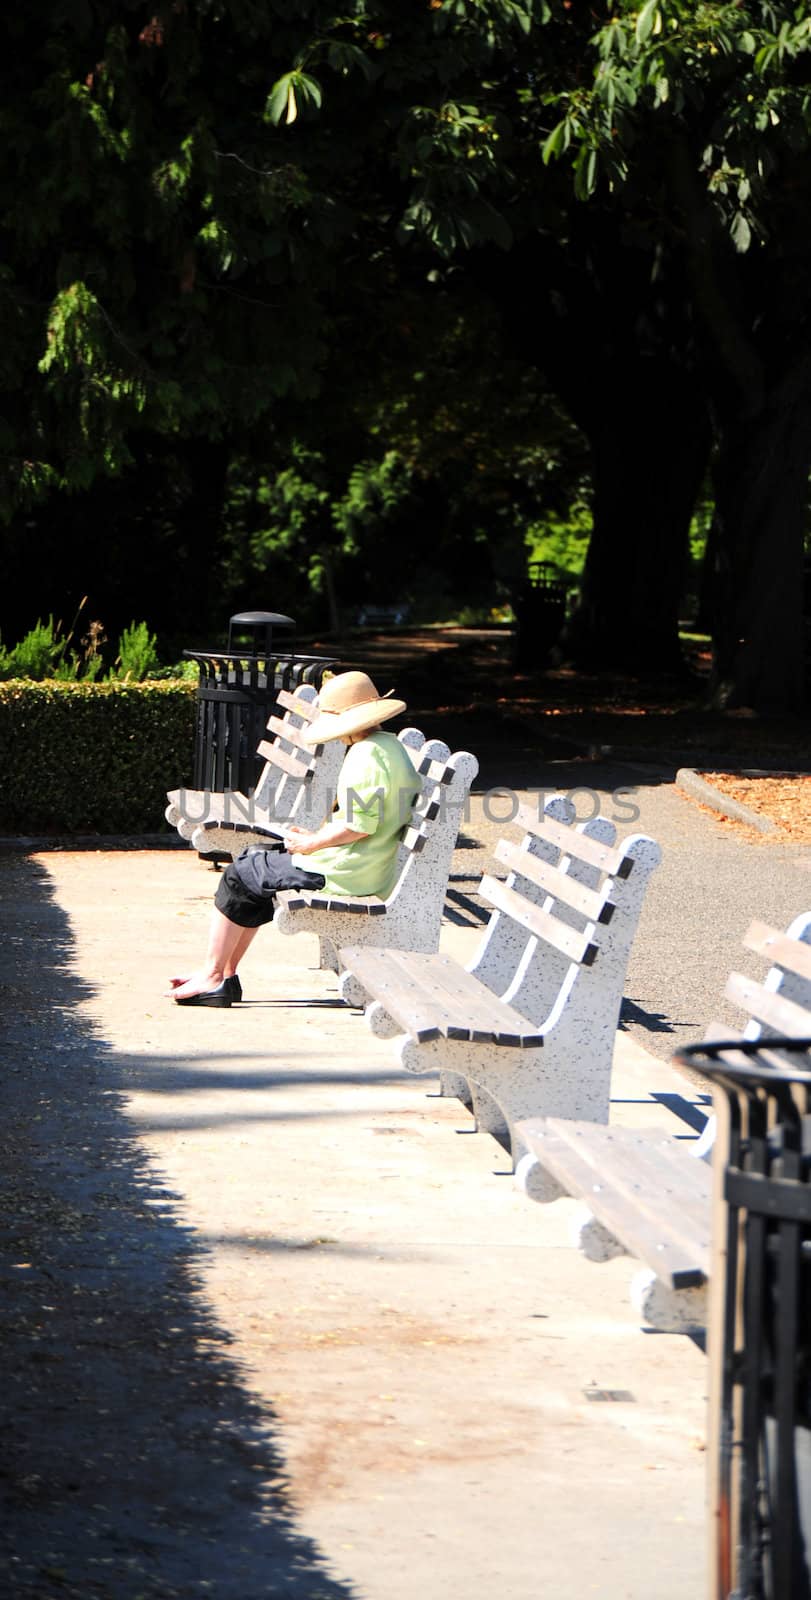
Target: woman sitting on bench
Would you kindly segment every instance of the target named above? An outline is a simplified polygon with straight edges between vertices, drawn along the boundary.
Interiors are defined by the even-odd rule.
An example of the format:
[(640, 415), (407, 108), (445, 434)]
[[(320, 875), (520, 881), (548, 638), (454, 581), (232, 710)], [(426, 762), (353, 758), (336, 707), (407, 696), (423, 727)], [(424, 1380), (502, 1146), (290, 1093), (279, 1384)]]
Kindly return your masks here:
[[(343, 895), (377, 895), (385, 899), (396, 882), (398, 843), (422, 783), (404, 746), (395, 735), (382, 729), (381, 724), (406, 709), (404, 701), (380, 696), (367, 674), (352, 670), (328, 680), (319, 695), (319, 714), (306, 731), (306, 742), (316, 746), (338, 738), (349, 747), (339, 777), (336, 806), (331, 818), (313, 832), (291, 824), (276, 848), (247, 847), (224, 871), (216, 892), (205, 964), (188, 979), (173, 979), (170, 995), (180, 1005), (228, 1007), (242, 996), (237, 968), (259, 927), (273, 919), (276, 893), (288, 889), (316, 889)], [(317, 858), (317, 868), (308, 866), (309, 858)]]

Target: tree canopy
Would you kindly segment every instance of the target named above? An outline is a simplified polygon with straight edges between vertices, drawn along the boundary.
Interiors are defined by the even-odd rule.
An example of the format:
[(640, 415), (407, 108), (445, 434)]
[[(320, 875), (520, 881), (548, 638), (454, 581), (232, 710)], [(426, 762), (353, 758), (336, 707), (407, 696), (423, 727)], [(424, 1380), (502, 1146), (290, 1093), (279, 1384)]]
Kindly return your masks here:
[(6, 551), (43, 508), (78, 538), (68, 505), (115, 508), (109, 558), (136, 498), (142, 506), (127, 552), (143, 539), (146, 565), (188, 582), (196, 564), (206, 575), (198, 610), (210, 609), (225, 559), (248, 574), (275, 553), (318, 579), (327, 566), (394, 583), (400, 527), (430, 526), (440, 566), (459, 571), (459, 550), (483, 546), (491, 569), (512, 570), (521, 545), (521, 504), (541, 515), (565, 445), (574, 479), (582, 469), (582, 438), (590, 450), (594, 528), (571, 650), (632, 666), (674, 662), (690, 518), (709, 475), (716, 510), (709, 553), (719, 696), (752, 704), (798, 706), (802, 689), (802, 564), (811, 437), (808, 236), (811, 28), (807, 5), (673, 0), (638, 5), (506, 0), (351, 0), (338, 11), (319, 0), (177, 0), (155, 13), (134, 0), (42, 0), (10, 14), (2, 77), (3, 350), (0, 359), (2, 491)]

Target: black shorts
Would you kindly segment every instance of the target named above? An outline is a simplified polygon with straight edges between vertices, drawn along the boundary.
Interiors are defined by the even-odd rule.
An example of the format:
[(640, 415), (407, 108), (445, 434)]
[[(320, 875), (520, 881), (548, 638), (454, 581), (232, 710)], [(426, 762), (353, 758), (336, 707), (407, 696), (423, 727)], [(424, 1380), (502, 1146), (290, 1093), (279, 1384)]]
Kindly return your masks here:
[(303, 869), (294, 865), (288, 851), (248, 847), (223, 871), (215, 896), (215, 906), (232, 922), (244, 928), (255, 928), (272, 921), (275, 908), (275, 896), (280, 890), (298, 888), (319, 889), (325, 886), (324, 874)]

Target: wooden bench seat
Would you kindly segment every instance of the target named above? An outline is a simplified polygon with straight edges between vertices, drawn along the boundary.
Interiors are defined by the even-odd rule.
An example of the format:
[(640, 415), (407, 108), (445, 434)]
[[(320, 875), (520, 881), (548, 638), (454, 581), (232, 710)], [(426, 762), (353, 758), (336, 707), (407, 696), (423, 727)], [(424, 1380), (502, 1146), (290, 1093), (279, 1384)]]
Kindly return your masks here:
[(588, 1195), (590, 1211), (602, 1230), (585, 1248), (593, 1259), (603, 1259), (605, 1234), (645, 1262), (673, 1289), (699, 1288), (709, 1279), (711, 1243), (710, 1211), (711, 1173), (707, 1163), (685, 1160), (684, 1150), (671, 1136), (654, 1137), (636, 1130), (549, 1118), (523, 1122), (522, 1129), (526, 1143), (549, 1179), (554, 1180), (557, 1193)]
[(352, 973), (365, 989), (373, 993), (400, 1030), (420, 1043), (443, 1037), (459, 1041), (488, 1042), (519, 1048), (543, 1045), (543, 1033), (513, 1008), (487, 990), (473, 976), (445, 955), (351, 948)]
[[(525, 1152), (516, 1169), (516, 1181), (528, 1196), (545, 1204), (568, 1194), (586, 1207), (575, 1223), (576, 1241), (590, 1260), (604, 1260), (625, 1252), (645, 1263), (646, 1270), (634, 1278), (631, 1299), (644, 1320), (664, 1331), (684, 1331), (706, 1325), (711, 1253), (712, 1173), (710, 1157), (724, 1169), (727, 1123), (719, 1142), (713, 1116), (700, 1140), (689, 1146), (652, 1130), (633, 1130), (546, 1118), (522, 1120), (518, 1129)], [(792, 1051), (781, 1052), (774, 1039), (802, 1039), (811, 1035), (811, 912), (799, 916), (784, 933), (758, 921), (751, 924), (742, 940), (746, 948), (773, 961), (763, 983), (733, 972), (724, 994), (740, 1006), (747, 1018), (741, 1037), (752, 1042), (767, 1036), (772, 1043), (757, 1056), (760, 1069), (791, 1068), (796, 1064)], [(704, 1035), (708, 1042), (730, 1041), (730, 1028), (713, 1022)], [(746, 1063), (747, 1058), (730, 1047), (723, 1055), (732, 1065)]]
[(601, 1263), (624, 1253), (645, 1263), (647, 1271), (635, 1279), (631, 1298), (645, 1320), (663, 1331), (684, 1332), (703, 1327), (706, 1319), (706, 1290), (710, 1275), (712, 1174), (708, 1163), (692, 1158), (671, 1135), (550, 1118), (523, 1120), (520, 1134), (527, 1151), (516, 1171), (516, 1181), (532, 1199), (546, 1203), (568, 1195), (583, 1202), (572, 1224), (573, 1240), (587, 1259)]
[(519, 807), (520, 843), (507, 839), (497, 846), (496, 858), (509, 868), (506, 882), (486, 874), (480, 892), (493, 908), (480, 945), (466, 970), (444, 954), (427, 961), (381, 949), (371, 953), (349, 942), (338, 952), (345, 970), (340, 992), (349, 1003), (364, 1006), (371, 1030), (380, 1037), (398, 1037), (399, 1062), (412, 1072), (438, 1072), (443, 1093), (455, 1092), (472, 1104), (478, 1124), (510, 1147), (516, 1161), (523, 1150), (516, 1127), (520, 1119), (543, 1113), (607, 1121), (611, 1064), (627, 959), (648, 879), (661, 857), (656, 843), (640, 835), (616, 844), (616, 829), (603, 817), (577, 827), (574, 809), (565, 796), (550, 797), (541, 816), (528, 805)]

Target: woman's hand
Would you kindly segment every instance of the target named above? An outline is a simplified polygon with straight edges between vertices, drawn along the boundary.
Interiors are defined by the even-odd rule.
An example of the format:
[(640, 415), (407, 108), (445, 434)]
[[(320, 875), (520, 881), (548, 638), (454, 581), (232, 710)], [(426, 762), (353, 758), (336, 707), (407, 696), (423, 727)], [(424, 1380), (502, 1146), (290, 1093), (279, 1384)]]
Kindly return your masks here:
[(319, 836), (294, 824), (292, 824), (285, 830), (283, 838), (285, 847), (290, 853), (309, 854), (312, 850), (321, 847), (318, 843), (313, 843)]
[(368, 835), (348, 827), (340, 821), (326, 823), (314, 833), (292, 824), (285, 830), (283, 841), (286, 849), (291, 853), (307, 855), (315, 853), (322, 849), (351, 843), (368, 837)]

